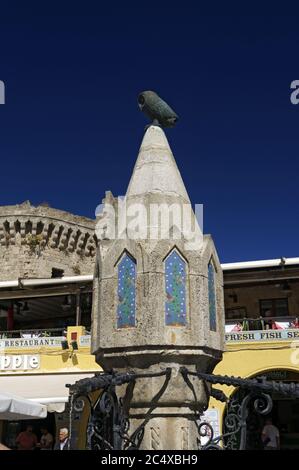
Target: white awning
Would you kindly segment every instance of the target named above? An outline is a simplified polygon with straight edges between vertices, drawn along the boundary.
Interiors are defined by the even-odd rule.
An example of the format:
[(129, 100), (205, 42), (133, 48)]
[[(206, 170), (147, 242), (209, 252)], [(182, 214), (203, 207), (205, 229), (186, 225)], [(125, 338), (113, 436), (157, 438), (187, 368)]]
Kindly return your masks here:
[(47, 407), (38, 403), (33, 402), (27, 399), (1, 392), (0, 395), (0, 420), (11, 420), (34, 419), (41, 419), (47, 417)]
[(10, 376), (0, 375), (0, 390), (5, 393), (19, 395), (29, 400), (34, 403), (44, 404), (49, 412), (63, 412), (65, 408), (65, 405), (68, 400), (69, 391), (65, 384), (73, 384), (80, 379), (93, 377), (95, 373), (82, 373), (72, 374), (49, 374), (21, 375)]

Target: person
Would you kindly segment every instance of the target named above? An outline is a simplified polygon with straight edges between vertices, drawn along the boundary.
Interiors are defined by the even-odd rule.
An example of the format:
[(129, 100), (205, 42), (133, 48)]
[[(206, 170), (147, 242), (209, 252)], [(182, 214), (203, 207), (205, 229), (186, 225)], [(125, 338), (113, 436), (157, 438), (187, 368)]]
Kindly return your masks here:
[(18, 448), (18, 450), (34, 450), (36, 447), (38, 442), (36, 434), (33, 431), (33, 427), (29, 424), (26, 428), (26, 430), (22, 432), (18, 435), (16, 439), (16, 443)]
[(53, 437), (51, 433), (49, 433), (48, 429), (45, 427), (41, 427), (40, 432), (41, 430), (41, 436), (39, 446), (41, 450), (52, 450), (53, 442)]
[[(59, 442), (56, 443), (54, 447), (54, 450), (69, 450), (68, 446), (69, 440), (69, 433), (68, 428), (61, 428), (59, 432)], [(70, 449), (72, 448), (70, 445)]]
[(280, 446), (280, 436), (278, 428), (274, 425), (272, 424), (272, 420), (271, 418), (267, 418), (264, 426), (262, 432), (262, 441), (264, 446), (264, 450), (279, 450)]

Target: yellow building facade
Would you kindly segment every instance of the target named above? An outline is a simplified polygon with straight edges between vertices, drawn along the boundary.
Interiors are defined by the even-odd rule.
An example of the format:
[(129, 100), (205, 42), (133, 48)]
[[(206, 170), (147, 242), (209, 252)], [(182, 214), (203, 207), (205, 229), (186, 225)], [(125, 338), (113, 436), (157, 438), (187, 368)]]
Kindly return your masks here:
[[(255, 342), (253, 341), (249, 344), (245, 342), (237, 341), (233, 344), (227, 343), (227, 351), (223, 354), (223, 359), (217, 366), (214, 371), (215, 374), (232, 376), (246, 378), (253, 378), (259, 376), (268, 376), (274, 380), (287, 380), (290, 375), (282, 373), (277, 373), (278, 371), (285, 372), (293, 372), (292, 377), (293, 381), (297, 373), (299, 382), (299, 350), (299, 338), (298, 331), (290, 330), (298, 339), (280, 340), (272, 339), (266, 342)], [(210, 405), (211, 409), (217, 408), (219, 410), (220, 422), (220, 428), (222, 429), (224, 411), (226, 405), (211, 398)], [(228, 398), (235, 392), (235, 387), (218, 385), (217, 388), (221, 388)], [(272, 376), (269, 372), (275, 372)]]
[[(90, 335), (86, 335), (85, 328), (80, 326), (67, 327), (67, 333), (65, 337), (30, 337), (0, 339), (1, 354), (0, 359), (0, 390), (12, 395), (16, 395), (46, 405), (48, 410), (47, 420), (26, 420), (26, 424), (31, 423), (38, 434), (39, 426), (47, 426), (57, 440), (60, 427), (69, 427), (68, 388), (64, 385), (71, 384), (80, 379), (90, 377), (101, 370), (90, 353)], [(86, 444), (86, 430), (89, 414), (87, 408), (81, 413), (75, 413), (74, 416), (72, 433), (75, 444), (78, 449), (84, 449)], [(21, 424), (17, 420), (10, 422), (6, 420), (0, 422), (0, 440), (9, 446), (14, 447), (14, 441), (17, 434), (21, 429)], [(68, 348), (63, 351), (61, 342), (67, 342)], [(75, 340), (77, 349), (73, 348)]]
[[(298, 315), (299, 309), (298, 258), (282, 259), (238, 263), (222, 264), (224, 275), (224, 291), (226, 322), (225, 341), (225, 350), (222, 361), (217, 365), (213, 373), (217, 375), (224, 375), (245, 378), (264, 377), (268, 380), (281, 381), (286, 383), (299, 382), (299, 342)], [(272, 393), (273, 407), (269, 415), (281, 433), (281, 449), (299, 449), (299, 401), (293, 398), (283, 397)], [(212, 425), (216, 435), (229, 431), (224, 424), (228, 405), (211, 398), (208, 411), (205, 415)], [(261, 433), (265, 420), (262, 416), (253, 421), (250, 431), (252, 439), (249, 439), (248, 448), (255, 449), (261, 448)], [(229, 400), (237, 396), (238, 391), (235, 387), (218, 385), (214, 387), (223, 391)], [(249, 422), (252, 417), (249, 412)]]

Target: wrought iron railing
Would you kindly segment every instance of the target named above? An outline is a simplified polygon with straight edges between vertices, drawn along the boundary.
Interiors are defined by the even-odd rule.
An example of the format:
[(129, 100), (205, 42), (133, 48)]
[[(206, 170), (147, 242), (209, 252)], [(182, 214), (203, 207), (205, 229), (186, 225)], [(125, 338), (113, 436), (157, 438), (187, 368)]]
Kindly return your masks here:
[(18, 330), (0, 331), (0, 339), (21, 338), (27, 339), (43, 337), (58, 337), (65, 336), (67, 332), (65, 328), (49, 328), (45, 329), (26, 329)]
[[(272, 393), (291, 398), (299, 398), (299, 385), (295, 383), (286, 383), (267, 380), (265, 376), (252, 379), (216, 375), (191, 371), (182, 366), (180, 372), (184, 379), (186, 386), (190, 388), (197, 404), (197, 398), (193, 383), (189, 377), (197, 378), (202, 381), (207, 394), (226, 404), (226, 411), (224, 422), (223, 434), (215, 437), (212, 425), (208, 422), (202, 420), (203, 409), (201, 412), (199, 406), (194, 406), (194, 418), (198, 431), (198, 448), (202, 450), (241, 450), (246, 449), (248, 444), (247, 421), (251, 409), (259, 415), (268, 415), (272, 408)], [(117, 386), (132, 383), (139, 379), (160, 375), (165, 375), (165, 381), (159, 394), (159, 399), (167, 388), (171, 375), (171, 369), (167, 369), (157, 374), (137, 374), (133, 371), (125, 373), (110, 372), (97, 374), (93, 378), (83, 379), (69, 386), (70, 396), (69, 400), (70, 404), (69, 420), (70, 436), (72, 432), (73, 411), (83, 411), (84, 403), (83, 397), (87, 401), (90, 407), (90, 418), (87, 433), (87, 448), (95, 450), (111, 449), (124, 450), (139, 449), (144, 435), (144, 428), (151, 418), (154, 408), (158, 406), (157, 396), (153, 397), (151, 411), (136, 431), (129, 435), (130, 420), (129, 415), (130, 404), (124, 405), (123, 400), (117, 394)], [(244, 391), (244, 396), (240, 401), (233, 393), (229, 399), (222, 390), (213, 387), (218, 384), (231, 386)], [(94, 405), (89, 394), (97, 390), (103, 391)], [(207, 441), (202, 445), (202, 437)]]
[(258, 330), (271, 329), (272, 324), (277, 324), (284, 329), (293, 328), (299, 328), (299, 320), (298, 322), (299, 314), (298, 317), (292, 316), (287, 316), (255, 317), (237, 318), (231, 319), (225, 318), (225, 327), (240, 325), (243, 329), (239, 331), (251, 331)]

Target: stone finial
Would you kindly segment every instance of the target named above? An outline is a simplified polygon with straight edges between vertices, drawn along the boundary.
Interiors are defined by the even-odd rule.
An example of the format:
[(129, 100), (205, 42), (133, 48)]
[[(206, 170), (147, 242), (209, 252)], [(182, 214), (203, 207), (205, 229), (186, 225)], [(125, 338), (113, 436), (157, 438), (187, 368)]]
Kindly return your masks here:
[(178, 198), (185, 202), (190, 203), (188, 195), (168, 142), (164, 132), (159, 126), (150, 126), (146, 131), (142, 141), (137, 159), (126, 194), (127, 198), (151, 194), (156, 194), (162, 197), (168, 196), (177, 201)]

